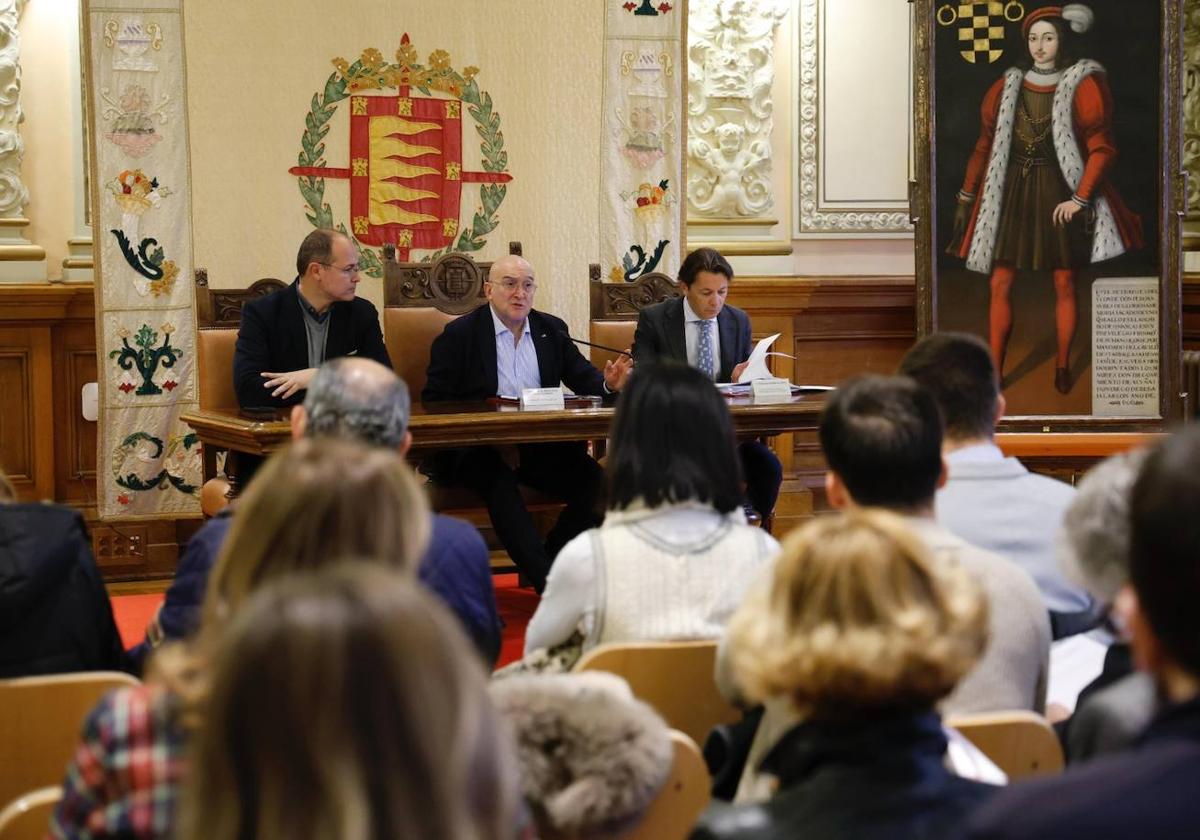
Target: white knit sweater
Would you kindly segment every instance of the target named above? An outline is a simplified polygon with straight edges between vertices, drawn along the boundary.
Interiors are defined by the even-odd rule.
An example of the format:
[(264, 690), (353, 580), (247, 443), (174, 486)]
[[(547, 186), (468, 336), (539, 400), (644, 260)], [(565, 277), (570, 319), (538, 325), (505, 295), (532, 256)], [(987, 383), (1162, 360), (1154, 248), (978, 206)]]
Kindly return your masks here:
[(780, 548), (770, 534), (746, 524), (740, 510), (724, 516), (706, 505), (687, 503), (650, 509), (642, 507), (608, 513), (602, 526), (578, 536), (561, 551), (551, 570), (542, 600), (526, 631), (525, 652), (562, 642), (577, 628), (585, 634), (585, 648), (612, 641), (718, 638), (734, 608), (739, 604), (748, 586)]

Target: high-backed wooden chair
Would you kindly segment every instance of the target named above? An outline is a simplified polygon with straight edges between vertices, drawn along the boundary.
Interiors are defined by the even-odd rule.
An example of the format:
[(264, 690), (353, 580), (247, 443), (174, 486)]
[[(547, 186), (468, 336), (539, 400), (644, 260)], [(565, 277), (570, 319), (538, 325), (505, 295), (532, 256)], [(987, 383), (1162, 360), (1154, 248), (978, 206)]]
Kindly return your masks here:
[(47, 834), (47, 828), (55, 807), (62, 797), (62, 789), (58, 785), (31, 791), (11, 802), (0, 811), (0, 840), (42, 840)]
[(714, 675), (717, 641), (677, 641), (673, 642), (645, 642), (601, 645), (585, 653), (575, 667), (575, 671), (600, 670), (617, 674), (628, 682), (634, 695), (653, 706), (673, 728), (680, 730), (698, 743), (703, 743), (713, 727), (739, 720), (742, 713), (726, 701), (717, 688)]
[[(432, 343), (450, 321), (474, 309), (486, 301), (483, 287), (491, 262), (476, 262), (465, 254), (447, 253), (431, 262), (397, 262), (393, 245), (385, 245), (383, 249), (384, 261), (384, 300), (383, 329), (385, 341), (396, 373), (406, 382), (414, 400), (418, 400), (425, 384)], [(509, 242), (509, 254), (522, 255), (521, 242)]]
[(61, 783), (66, 765), (77, 745), (82, 723), (88, 713), (109, 690), (139, 684), (136, 678), (120, 672), (85, 672), (70, 674), (0, 680), (0, 803), (6, 803), (31, 790)]
[[(261, 297), (285, 287), (287, 283), (273, 278), (262, 278), (246, 288), (232, 289), (210, 289), (207, 269), (197, 267), (195, 274), (197, 317), (197, 405), (201, 410), (238, 411), (239, 407), (233, 383), (233, 361), (237, 335), (240, 325), (242, 307), (247, 301)], [(217, 450), (205, 445), (203, 452), (203, 472), (202, 507), (206, 515), (214, 515), (227, 501), (231, 489), (223, 476), (217, 476)]]
[(1064, 759), (1060, 742), (1052, 727), (1042, 716), (1030, 711), (1011, 711), (949, 716), (944, 723), (961, 733), (1014, 781), (1034, 776), (1054, 775), (1063, 769)]
[[(639, 312), (644, 308), (672, 298), (682, 296), (683, 290), (677, 283), (665, 274), (653, 272), (644, 275), (631, 282), (615, 283), (602, 281), (600, 264), (590, 264), (589, 270), (590, 314), (590, 339), (592, 343), (622, 350), (632, 347)], [(603, 369), (605, 362), (615, 358), (617, 354), (597, 348), (591, 348), (590, 360), (596, 367)]]
[(670, 734), (674, 749), (674, 759), (670, 775), (644, 817), (635, 828), (625, 834), (623, 840), (685, 840), (710, 799), (710, 777), (700, 750), (694, 741), (684, 733), (673, 729)]

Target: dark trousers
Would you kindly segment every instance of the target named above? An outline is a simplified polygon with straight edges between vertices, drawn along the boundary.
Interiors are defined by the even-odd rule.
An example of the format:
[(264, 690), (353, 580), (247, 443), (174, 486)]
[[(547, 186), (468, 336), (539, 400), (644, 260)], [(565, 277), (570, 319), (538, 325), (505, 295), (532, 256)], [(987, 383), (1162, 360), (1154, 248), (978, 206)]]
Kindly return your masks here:
[[(569, 540), (602, 521), (601, 497), (603, 482), (602, 468), (589, 456), (584, 442), (518, 444), (519, 465), (514, 471), (496, 448), (483, 446), (442, 453), (437, 476), (439, 481), (466, 486), (482, 496), (497, 536), (520, 571), (540, 594), (554, 557)], [(543, 543), (520, 494), (520, 483), (563, 500), (567, 504)]]
[(739, 454), (746, 486), (746, 497), (753, 508), (765, 518), (773, 512), (779, 495), (782, 478), (782, 466), (779, 460), (766, 444), (758, 440), (752, 440), (739, 443)]

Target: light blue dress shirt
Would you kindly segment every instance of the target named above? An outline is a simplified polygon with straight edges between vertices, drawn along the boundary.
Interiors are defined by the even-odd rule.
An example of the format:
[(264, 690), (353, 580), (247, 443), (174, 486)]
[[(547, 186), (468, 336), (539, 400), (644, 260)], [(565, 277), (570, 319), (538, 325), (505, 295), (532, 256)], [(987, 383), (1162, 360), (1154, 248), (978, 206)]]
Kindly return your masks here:
[(541, 387), (540, 374), (537, 356), (527, 318), (524, 322), (518, 342), (514, 345), (513, 333), (499, 318), (494, 309), (489, 305), (489, 310), (493, 320), (495, 330), (498, 396), (520, 397), (523, 389)]

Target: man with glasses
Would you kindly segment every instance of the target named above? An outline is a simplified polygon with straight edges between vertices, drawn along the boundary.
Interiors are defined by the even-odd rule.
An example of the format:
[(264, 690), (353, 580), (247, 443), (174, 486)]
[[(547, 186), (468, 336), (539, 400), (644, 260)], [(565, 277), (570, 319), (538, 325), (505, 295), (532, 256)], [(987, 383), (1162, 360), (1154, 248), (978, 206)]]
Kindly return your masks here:
[[(532, 266), (519, 256), (508, 255), (492, 263), (485, 286), (488, 303), (448, 324), (432, 345), (426, 385), (421, 396), (423, 402), (483, 400), (495, 396), (519, 397), (523, 389), (566, 385), (576, 393), (601, 396), (619, 391), (633, 366), (628, 355), (606, 364), (603, 374), (586, 360), (570, 338), (565, 321), (532, 308), (537, 287)], [(495, 532), (515, 564), (540, 593), (557, 551), (576, 535), (598, 523), (602, 470), (588, 454), (584, 442), (518, 444), (513, 452), (490, 447), (473, 447), (439, 453), (434, 466), (437, 481), (468, 486), (485, 500)], [(543, 543), (521, 497), (518, 484), (525, 484), (563, 499), (568, 504)]]
[(317, 229), (304, 238), (297, 255), (297, 278), (290, 287), (244, 304), (234, 359), (234, 382), (238, 401), (242, 408), (276, 408), (299, 404), (318, 367), (326, 360), (346, 356), (367, 357), (391, 368), (375, 307), (369, 301), (355, 297), (359, 276), (358, 251), (355, 244), (347, 235), (330, 229)]

